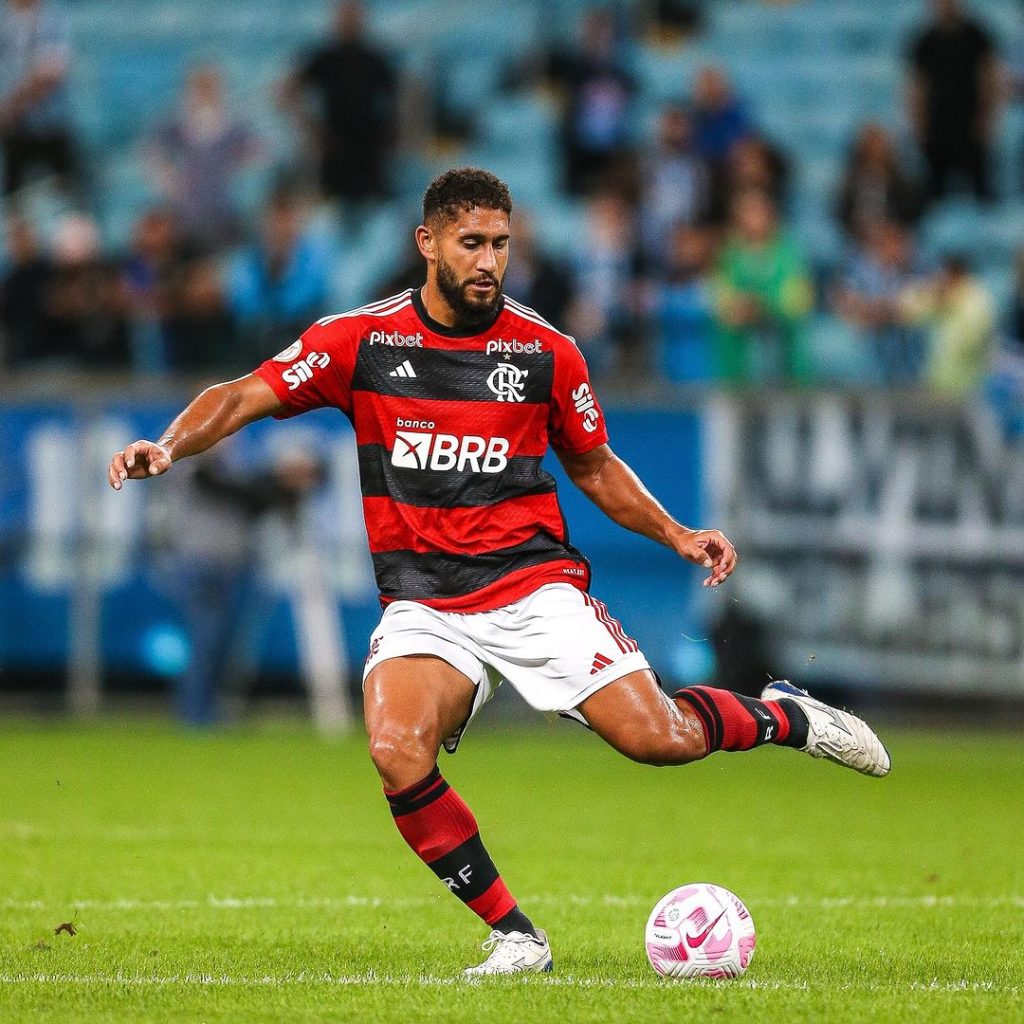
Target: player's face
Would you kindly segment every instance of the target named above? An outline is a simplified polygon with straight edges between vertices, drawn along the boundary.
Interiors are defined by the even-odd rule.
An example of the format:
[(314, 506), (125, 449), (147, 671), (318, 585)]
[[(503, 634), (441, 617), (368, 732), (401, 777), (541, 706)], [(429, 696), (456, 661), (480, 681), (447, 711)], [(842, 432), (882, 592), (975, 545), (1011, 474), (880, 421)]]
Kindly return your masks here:
[(472, 324), (494, 318), (502, 293), (502, 283), (509, 255), (510, 224), (506, 213), (496, 210), (476, 208), (460, 212), (458, 218), (439, 227), (436, 234), (436, 279), (438, 288), (460, 322)]

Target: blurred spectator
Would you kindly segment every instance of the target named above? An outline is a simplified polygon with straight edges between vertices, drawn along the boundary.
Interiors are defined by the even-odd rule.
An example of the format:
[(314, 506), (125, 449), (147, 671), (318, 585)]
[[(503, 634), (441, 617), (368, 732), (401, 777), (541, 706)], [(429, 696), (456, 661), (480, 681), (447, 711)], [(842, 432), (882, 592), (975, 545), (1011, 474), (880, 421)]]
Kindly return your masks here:
[(54, 244), (54, 269), (45, 304), (45, 332), (47, 349), (71, 365), (87, 368), (128, 368), (131, 357), (128, 324), (128, 298), (117, 267), (101, 253), (98, 229), (93, 221), (84, 215), (74, 214), (65, 217), (58, 226)]
[[(525, 211), (517, 210), (514, 219), (512, 257), (509, 262), (503, 283), (503, 291), (525, 305), (533, 309), (557, 328), (564, 329), (565, 316), (573, 294), (573, 285), (570, 272), (542, 252), (538, 246), (531, 218)], [(420, 257), (420, 283), (423, 277), (422, 257)]]
[(695, 145), (699, 154), (712, 163), (721, 163), (727, 158), (736, 143), (752, 133), (752, 125), (745, 104), (737, 97), (725, 72), (715, 66), (707, 66), (699, 72), (694, 83), (693, 98), (693, 113), (695, 128)]
[(642, 200), (640, 208), (640, 227), (646, 258), (655, 269), (665, 268), (672, 258), (669, 249), (674, 228), (677, 224), (692, 225), (703, 220), (708, 212), (710, 180), (706, 162), (696, 154), (693, 142), (693, 123), (688, 111), (679, 104), (670, 104), (660, 112), (656, 145), (642, 162)]
[(663, 376), (672, 382), (690, 382), (705, 381), (714, 377), (715, 371), (712, 361), (712, 340), (714, 328), (714, 301), (713, 286), (709, 271), (713, 246), (710, 231), (681, 223), (671, 234), (667, 255), (666, 280), (657, 288), (655, 305), (660, 337), (660, 369)]
[(910, 73), (910, 118), (929, 170), (928, 189), (930, 199), (939, 199), (951, 192), (953, 175), (963, 175), (972, 193), (982, 201), (994, 198), (990, 178), (990, 150), (999, 107), (1000, 73), (996, 48), (988, 31), (964, 11), (961, 0), (932, 0), (932, 19), (913, 40), (909, 53)]
[(920, 186), (902, 168), (891, 137), (882, 125), (872, 121), (861, 128), (850, 150), (839, 191), (837, 216), (845, 231), (854, 237), (863, 237), (868, 227), (885, 222), (907, 226), (915, 224), (921, 215), (922, 201)]
[(1015, 275), (1009, 315), (1008, 330), (1009, 338), (1017, 354), (1024, 356), (1024, 249), (1018, 251), (1015, 261)]
[(878, 382), (888, 385), (911, 385), (919, 382), (924, 360), (924, 341), (920, 328), (905, 322), (900, 305), (901, 295), (922, 281), (922, 271), (916, 260), (908, 230), (897, 223), (875, 223), (865, 234), (837, 290), (836, 309), (840, 316), (859, 331), (870, 341)]
[(996, 344), (994, 305), (991, 295), (984, 285), (972, 272), (967, 260), (959, 255), (949, 255), (943, 259), (940, 271), (932, 280), (907, 290), (901, 301), (904, 316), (910, 323), (920, 323), (928, 326), (928, 351), (925, 374), (928, 385), (937, 391), (954, 396), (967, 396), (978, 393), (991, 367)]
[(620, 196), (612, 193), (597, 193), (588, 201), (586, 229), (581, 243), (575, 250), (575, 268), (576, 296), (568, 316), (569, 332), (579, 339), (589, 361), (599, 375), (613, 370), (627, 371), (637, 369), (640, 337), (638, 275), (643, 267), (632, 209)]
[(387, 56), (366, 39), (364, 7), (358, 0), (345, 0), (336, 9), (332, 39), (310, 55), (283, 86), (283, 101), (302, 115), (317, 157), (320, 187), (325, 197), (355, 204), (387, 196), (389, 189), (389, 164), (396, 141), (397, 81)]
[(375, 288), (374, 298), (379, 299), (388, 298), (410, 288), (418, 289), (424, 285), (426, 276), (423, 257), (420, 253), (412, 234), (408, 233), (404, 243), (404, 250), (400, 255), (400, 261), (391, 274)]
[(8, 219), (6, 232), (8, 255), (5, 271), (0, 282), (0, 350), (3, 354), (2, 364), (13, 369), (33, 360), (47, 358), (50, 340), (45, 329), (45, 307), (53, 273), (52, 263), (43, 253), (31, 224), (22, 216), (13, 216)]
[(123, 273), (133, 314), (140, 317), (162, 318), (167, 312), (170, 292), (180, 274), (181, 267), (186, 258), (186, 247), (181, 237), (180, 224), (174, 212), (168, 208), (158, 207), (145, 211), (134, 227), (129, 251), (125, 259)]
[(183, 269), (185, 258), (178, 220), (171, 210), (162, 207), (146, 211), (135, 225), (129, 251), (122, 266), (122, 277), (126, 291), (132, 326), (135, 369), (147, 372), (158, 372), (167, 368), (167, 350), (166, 323), (173, 301), (173, 295)]
[(157, 180), (166, 198), (177, 212), (186, 236), (202, 245), (214, 248), (237, 238), (238, 216), (232, 193), (232, 182), (237, 173), (255, 160), (260, 150), (256, 138), (241, 121), (232, 117), (226, 107), (222, 75), (216, 67), (205, 65), (192, 70), (187, 77), (180, 113), (156, 130), (152, 141), (151, 155), (156, 165)]
[(705, 23), (702, 0), (654, 0), (652, 15), (654, 26), (659, 32), (671, 37), (678, 34), (688, 35), (699, 31)]
[(719, 258), (716, 277), (716, 304), (718, 324), (716, 335), (716, 360), (722, 379), (736, 383), (752, 383), (769, 379), (782, 379), (798, 383), (809, 380), (809, 368), (803, 329), (813, 304), (812, 288), (803, 258), (796, 244), (780, 229), (776, 207), (765, 193), (751, 189), (734, 200), (730, 233)]
[(751, 133), (733, 144), (724, 162), (716, 166), (711, 182), (708, 214), (710, 222), (717, 226), (724, 226), (730, 219), (734, 197), (754, 189), (767, 195), (778, 208), (784, 208), (788, 197), (789, 163), (784, 154), (761, 136)]
[(562, 125), (562, 139), (566, 190), (575, 195), (586, 194), (605, 184), (605, 178), (627, 154), (631, 111), (636, 84), (619, 57), (615, 15), (609, 8), (587, 11), (581, 22), (582, 38), (579, 50), (551, 55), (548, 68), (548, 78), (565, 91), (565, 108)]
[[(324, 466), (307, 455), (282, 458), (268, 471), (241, 470), (232, 463), (229, 444), (188, 462), (172, 483), (179, 510), (165, 539), (164, 555), (171, 563), (160, 575), (180, 611), (189, 637), (190, 655), (187, 668), (176, 679), (177, 709), (182, 720), (193, 726), (211, 726), (221, 718), (221, 696), (240, 660), (241, 650), (253, 641), (246, 633), (245, 598), (257, 575), (256, 533), (259, 522), (269, 513), (278, 512), (294, 520), (305, 497), (325, 480)], [(179, 527), (184, 520), (189, 523), (187, 530)]]
[[(135, 336), (135, 364), (137, 369), (152, 371), (161, 370), (189, 373), (211, 373), (241, 371), (248, 367), (244, 355), (235, 351), (233, 321), (226, 307), (216, 258), (206, 255), (182, 237), (179, 223), (173, 212), (164, 207), (147, 211), (136, 225), (131, 247), (122, 270), (128, 295)], [(154, 351), (139, 352), (142, 345)]]
[(226, 304), (219, 266), (215, 257), (204, 256), (192, 259), (185, 264), (176, 289), (166, 325), (168, 344), (168, 365), (171, 370), (189, 373), (210, 373), (220, 376), (226, 373), (241, 373), (252, 368), (254, 358), (264, 355), (239, 343), (235, 322)]
[(304, 331), (311, 321), (322, 314), (328, 292), (327, 279), (328, 261), (326, 248), (306, 231), (304, 211), (290, 194), (279, 192), (271, 197), (263, 214), (260, 241), (237, 254), (230, 267), (227, 282), (228, 305), (237, 325), (244, 334), (248, 357), (263, 358), (266, 352), (280, 348), (283, 341)]
[(77, 167), (66, 83), (71, 57), (71, 49), (66, 20), (62, 11), (49, 0), (6, 0), (0, 12), (0, 143), (4, 166), (3, 195), (9, 195), (19, 190), (32, 169), (49, 170), (57, 175), (61, 188), (66, 191), (74, 189)]

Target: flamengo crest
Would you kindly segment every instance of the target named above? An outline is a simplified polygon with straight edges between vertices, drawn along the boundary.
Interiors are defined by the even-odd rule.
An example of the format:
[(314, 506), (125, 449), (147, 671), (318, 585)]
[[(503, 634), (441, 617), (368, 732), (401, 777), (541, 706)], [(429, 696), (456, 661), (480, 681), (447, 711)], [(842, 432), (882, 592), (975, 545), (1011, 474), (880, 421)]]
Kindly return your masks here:
[(523, 402), (525, 398), (523, 391), (525, 386), (525, 379), (530, 371), (519, 368), (509, 363), (499, 363), (498, 367), (491, 372), (487, 379), (488, 388), (497, 396), (498, 401), (513, 402)]

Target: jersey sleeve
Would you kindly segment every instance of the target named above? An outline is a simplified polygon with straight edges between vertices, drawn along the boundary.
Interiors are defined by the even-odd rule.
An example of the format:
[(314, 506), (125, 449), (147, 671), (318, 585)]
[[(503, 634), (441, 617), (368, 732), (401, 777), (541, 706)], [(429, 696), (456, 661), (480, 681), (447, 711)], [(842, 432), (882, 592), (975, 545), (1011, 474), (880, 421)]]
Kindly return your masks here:
[(329, 323), (317, 322), (307, 329), (297, 341), (258, 367), (254, 373), (270, 386), (284, 407), (275, 417), (280, 419), (287, 418), (318, 408), (335, 407), (351, 415), (351, 385), (358, 348), (358, 332), (352, 320), (331, 318)]
[(549, 421), (549, 439), (554, 449), (570, 454), (583, 454), (609, 441), (604, 415), (593, 391), (586, 362), (574, 344), (567, 342), (556, 349)]

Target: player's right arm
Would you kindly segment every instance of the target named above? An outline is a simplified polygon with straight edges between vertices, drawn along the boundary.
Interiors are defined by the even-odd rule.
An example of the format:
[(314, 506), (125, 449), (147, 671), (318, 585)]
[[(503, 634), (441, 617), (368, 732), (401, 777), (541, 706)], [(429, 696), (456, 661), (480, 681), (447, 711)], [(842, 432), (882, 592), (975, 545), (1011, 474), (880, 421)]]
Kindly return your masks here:
[(143, 479), (165, 473), (175, 461), (203, 452), (249, 423), (281, 411), (284, 405), (269, 384), (259, 376), (251, 374), (236, 380), (215, 385), (202, 392), (173, 421), (158, 441), (138, 440), (114, 455), (108, 467), (108, 480), (113, 489), (120, 489), (126, 479)]

